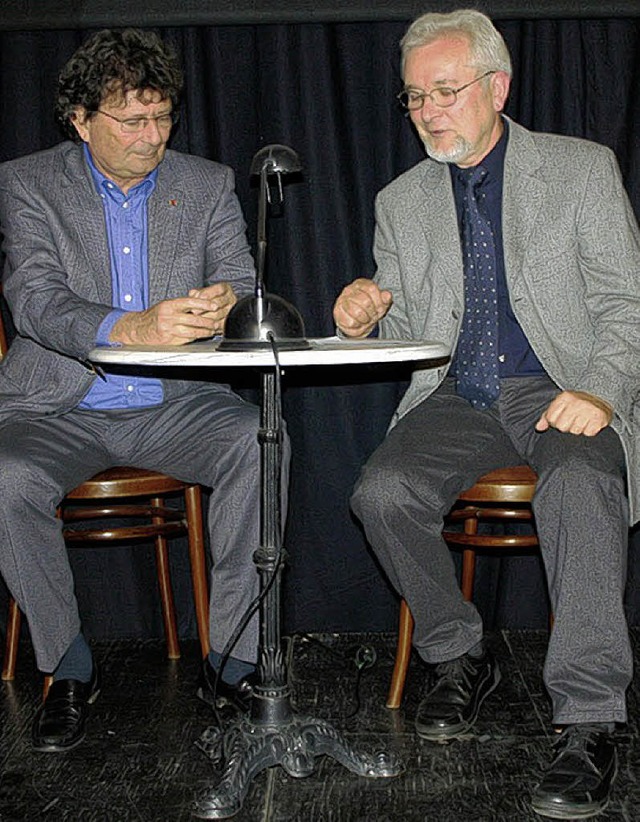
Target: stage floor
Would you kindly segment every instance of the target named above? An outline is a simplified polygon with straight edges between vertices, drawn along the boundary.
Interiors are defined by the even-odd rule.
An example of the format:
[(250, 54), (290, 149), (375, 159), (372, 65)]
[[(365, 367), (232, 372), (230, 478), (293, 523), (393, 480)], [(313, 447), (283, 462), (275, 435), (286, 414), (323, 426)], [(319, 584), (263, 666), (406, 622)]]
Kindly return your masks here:
[[(374, 780), (358, 777), (327, 757), (318, 758), (315, 772), (307, 778), (290, 778), (280, 766), (261, 773), (253, 782), (241, 812), (234, 817), (239, 822), (520, 822), (541, 819), (528, 808), (528, 795), (550, 755), (550, 710), (540, 677), (547, 638), (546, 632), (502, 631), (488, 637), (503, 667), (503, 682), (485, 704), (473, 737), (438, 746), (417, 739), (412, 722), (421, 689), (422, 675), (418, 661), (413, 659), (401, 710), (387, 711), (384, 703), (393, 663), (394, 637), (378, 634), (296, 636), (288, 643), (291, 680), (297, 711), (331, 721), (357, 748), (394, 750), (406, 766), (398, 778)], [(29, 732), (41, 685), (26, 641), (21, 647), (16, 681), (0, 684), (0, 821), (11, 822), (35, 819), (77, 822), (165, 822), (191, 819), (192, 798), (215, 784), (216, 771), (194, 743), (212, 721), (210, 710), (194, 695), (199, 665), (197, 642), (182, 642), (182, 660), (167, 661), (162, 641), (98, 643), (93, 647), (103, 673), (103, 691), (95, 706), (85, 743), (65, 755), (32, 752)], [(630, 725), (619, 729), (620, 765), (612, 802), (599, 821), (640, 820), (640, 749), (638, 688), (634, 682), (629, 694)], [(359, 647), (367, 645), (375, 650), (376, 662), (358, 677), (355, 659)], [(638, 668), (638, 630), (632, 632)]]

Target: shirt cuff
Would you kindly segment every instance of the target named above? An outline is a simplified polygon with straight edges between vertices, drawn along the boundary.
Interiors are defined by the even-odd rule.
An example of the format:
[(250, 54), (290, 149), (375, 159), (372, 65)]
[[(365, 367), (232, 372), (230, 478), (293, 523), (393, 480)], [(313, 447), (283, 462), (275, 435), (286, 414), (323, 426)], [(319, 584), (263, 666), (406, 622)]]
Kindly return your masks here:
[(114, 309), (109, 313), (101, 323), (96, 334), (96, 345), (100, 346), (117, 345), (120, 343), (110, 342), (109, 337), (112, 330), (117, 321), (127, 312), (122, 309)]

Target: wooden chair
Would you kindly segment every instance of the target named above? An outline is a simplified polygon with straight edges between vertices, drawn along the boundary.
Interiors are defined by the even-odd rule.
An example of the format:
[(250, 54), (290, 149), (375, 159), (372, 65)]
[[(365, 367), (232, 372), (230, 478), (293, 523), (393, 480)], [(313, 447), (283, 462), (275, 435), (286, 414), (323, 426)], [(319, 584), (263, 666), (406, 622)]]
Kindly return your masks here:
[[(110, 543), (127, 543), (154, 542), (157, 573), (168, 654), (169, 659), (179, 658), (180, 654), (170, 573), (167, 540), (186, 534), (188, 540), (197, 627), (203, 658), (209, 651), (209, 613), (201, 489), (199, 485), (179, 481), (162, 473), (127, 467), (114, 467), (95, 476), (77, 487), (66, 496), (57, 513), (64, 522), (63, 535), (68, 542), (86, 545)], [(6, 645), (1, 678), (8, 681), (14, 679), (20, 630), (21, 614), (14, 599), (10, 599), (6, 636)], [(166, 506), (167, 498), (182, 495), (184, 499), (184, 511)], [(7, 340), (3, 322), (0, 315), (0, 358), (7, 352)], [(68, 523), (88, 522), (101, 519), (100, 527), (71, 528)], [(104, 525), (112, 520), (119, 521), (111, 527)]]
[[(474, 586), (476, 551), (499, 549), (530, 549), (538, 546), (537, 534), (478, 534), (479, 522), (534, 522), (531, 506), (537, 480), (535, 472), (526, 465), (513, 467), (497, 469), (479, 478), (475, 485), (461, 493), (446, 520), (442, 536), (450, 547), (462, 548), (463, 554), (461, 587), (464, 598), (471, 601)], [(386, 704), (388, 708), (397, 709), (401, 702), (412, 648), (413, 620), (408, 604), (402, 599), (400, 607), (398, 637), (394, 669)], [(452, 530), (451, 525), (463, 522), (463, 531)]]

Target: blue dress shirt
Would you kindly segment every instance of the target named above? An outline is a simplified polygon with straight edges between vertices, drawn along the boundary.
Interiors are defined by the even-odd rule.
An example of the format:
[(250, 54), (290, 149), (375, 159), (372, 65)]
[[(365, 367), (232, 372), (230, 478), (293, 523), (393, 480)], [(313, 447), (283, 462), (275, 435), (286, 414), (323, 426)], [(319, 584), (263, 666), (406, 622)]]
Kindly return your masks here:
[[(95, 167), (89, 149), (85, 143), (85, 156), (93, 178), (96, 189), (103, 202), (112, 277), (112, 298), (114, 309), (101, 324), (98, 330), (96, 344), (109, 344), (109, 335), (117, 320), (127, 311), (140, 311), (149, 307), (148, 236), (147, 202), (155, 187), (157, 176), (157, 168), (125, 195), (118, 187)], [(79, 404), (78, 408), (96, 410), (143, 407), (161, 404), (164, 394), (160, 379), (105, 373), (103, 379), (97, 379)]]

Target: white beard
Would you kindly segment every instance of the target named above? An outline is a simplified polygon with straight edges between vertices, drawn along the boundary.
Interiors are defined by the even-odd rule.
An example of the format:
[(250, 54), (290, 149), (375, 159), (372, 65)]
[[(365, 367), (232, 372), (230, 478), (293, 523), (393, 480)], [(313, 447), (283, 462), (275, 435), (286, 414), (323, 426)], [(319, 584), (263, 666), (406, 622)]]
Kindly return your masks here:
[(471, 154), (473, 148), (469, 142), (460, 136), (456, 138), (453, 146), (449, 149), (445, 151), (436, 149), (428, 143), (426, 139), (422, 140), (428, 155), (437, 162), (446, 163), (457, 163), (464, 159)]

